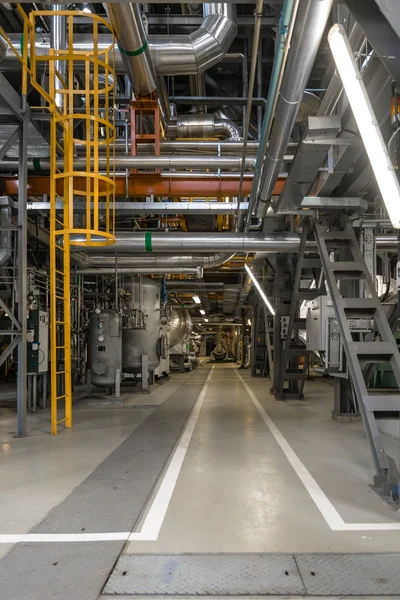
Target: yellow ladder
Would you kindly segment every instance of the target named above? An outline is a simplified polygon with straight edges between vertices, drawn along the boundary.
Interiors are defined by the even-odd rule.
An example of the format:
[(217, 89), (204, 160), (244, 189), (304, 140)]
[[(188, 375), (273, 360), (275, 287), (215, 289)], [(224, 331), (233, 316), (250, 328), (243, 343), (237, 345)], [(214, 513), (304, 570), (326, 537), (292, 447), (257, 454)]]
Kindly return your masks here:
[[(53, 435), (57, 435), (59, 425), (63, 422), (66, 428), (72, 427), (72, 392), (71, 295), (70, 246), (102, 246), (114, 243), (115, 207), (115, 151), (114, 98), (116, 77), (114, 67), (114, 35), (110, 25), (107, 21), (95, 14), (64, 10), (56, 11), (42, 10), (30, 12), (29, 18), (24, 18), (24, 29), (22, 58), (27, 57), (29, 40), (29, 59), (24, 62), (25, 76), (46, 101), (46, 107), (51, 114), (50, 149), (50, 284), (51, 431)], [(49, 49), (47, 54), (36, 54), (36, 41), (37, 19), (48, 18), (55, 15), (64, 16), (67, 21), (67, 47), (63, 49)], [(89, 19), (92, 27), (93, 50), (75, 51), (74, 46), (75, 27), (82, 15)], [(74, 169), (75, 143), (84, 147), (83, 159), (86, 167), (80, 170)], [(109, 47), (99, 46), (99, 27), (108, 29), (112, 35)], [(41, 74), (36, 65), (44, 62), (49, 75), (49, 89), (43, 88)], [(83, 215), (74, 215), (74, 202), (77, 197), (85, 198), (86, 208)], [(74, 111), (76, 96), (85, 98), (84, 109), (79, 112)], [(83, 124), (81, 138), (76, 134), (75, 127), (77, 123)], [(104, 147), (104, 160), (100, 168), (99, 147)], [(59, 64), (65, 65), (65, 74), (60, 73)], [(106, 207), (101, 215), (100, 202)]]

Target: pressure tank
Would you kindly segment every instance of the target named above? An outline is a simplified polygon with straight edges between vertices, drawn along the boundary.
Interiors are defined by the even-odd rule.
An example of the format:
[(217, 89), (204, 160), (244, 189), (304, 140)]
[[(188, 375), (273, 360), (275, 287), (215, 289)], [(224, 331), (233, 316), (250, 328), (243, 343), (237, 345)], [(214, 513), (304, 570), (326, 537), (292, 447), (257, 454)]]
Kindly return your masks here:
[(112, 310), (102, 310), (91, 314), (89, 324), (88, 349), (88, 368), (91, 372), (91, 383), (96, 386), (104, 388), (113, 388), (116, 382), (117, 368), (121, 376), (122, 340), (122, 327), (121, 318), (119, 314)]
[(192, 331), (192, 321), (188, 310), (183, 307), (171, 307), (169, 322), (169, 347), (172, 348), (181, 342), (188, 342)]
[(142, 276), (133, 276), (131, 280), (125, 279), (123, 287), (125, 291), (129, 292), (130, 297), (127, 301), (127, 309), (123, 324), (122, 343), (122, 372), (134, 374), (141, 372), (142, 364), (141, 355), (148, 355), (148, 369), (150, 373), (159, 366), (162, 342), (160, 335), (160, 292), (159, 285), (155, 282)]

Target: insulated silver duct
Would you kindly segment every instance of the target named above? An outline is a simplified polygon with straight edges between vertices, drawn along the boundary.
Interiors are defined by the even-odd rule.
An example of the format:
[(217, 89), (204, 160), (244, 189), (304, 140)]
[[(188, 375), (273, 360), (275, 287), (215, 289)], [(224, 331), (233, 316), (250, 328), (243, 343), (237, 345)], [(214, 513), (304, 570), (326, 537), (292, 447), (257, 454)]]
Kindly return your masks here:
[(299, 5), (298, 11), (286, 68), (283, 78), (280, 94), (275, 113), (269, 146), (263, 167), (259, 196), (256, 202), (256, 216), (260, 218), (265, 217), (272, 194), (296, 119), (304, 93), (327, 22), (332, 6), (333, 0), (303, 0)]
[[(299, 247), (299, 235), (290, 233), (211, 233), (191, 233), (138, 231), (136, 232), (120, 232), (116, 234), (116, 242), (109, 246), (98, 247), (94, 246), (86, 249), (91, 253), (108, 254), (162, 253), (164, 254), (192, 252), (227, 252), (231, 253), (242, 252), (297, 252)], [(71, 241), (84, 243), (85, 238), (79, 235), (71, 235)], [(79, 251), (79, 246), (71, 246), (71, 250)], [(96, 241), (96, 236), (93, 236), (93, 241)]]
[(234, 4), (220, 3), (204, 3), (203, 8), (203, 21), (201, 27), (196, 31), (188, 35), (152, 36), (150, 43), (150, 49), (154, 62), (157, 74), (169, 75), (190, 74), (196, 75), (205, 71), (222, 60), (237, 34), (236, 15), (236, 8)]
[(181, 138), (229, 138), (233, 140), (237, 140), (241, 137), (239, 127), (232, 121), (228, 119), (218, 118), (213, 114), (193, 114), (191, 115), (179, 116), (177, 120), (177, 133), (176, 137)]
[(145, 30), (140, 10), (139, 5), (132, 3), (108, 3), (106, 9), (117, 38), (119, 50), (129, 78), (132, 84), (136, 95), (145, 96), (152, 94), (157, 88), (156, 76)]

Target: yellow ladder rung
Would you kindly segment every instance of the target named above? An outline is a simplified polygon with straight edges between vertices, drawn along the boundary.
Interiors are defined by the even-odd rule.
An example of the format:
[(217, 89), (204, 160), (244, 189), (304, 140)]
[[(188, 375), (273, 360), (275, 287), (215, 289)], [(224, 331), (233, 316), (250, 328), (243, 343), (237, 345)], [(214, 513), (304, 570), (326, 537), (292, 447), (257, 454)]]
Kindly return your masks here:
[(55, 272), (61, 275), (64, 275), (64, 272), (62, 271), (60, 271), (56, 269)]
[(57, 321), (54, 323), (59, 324), (65, 324), (65, 322), (63, 321)]
[(62, 296), (56, 295), (56, 298), (60, 300), (65, 300), (64, 296)]
[(65, 252), (65, 251), (63, 247), (58, 245), (59, 244), (55, 244), (55, 247), (60, 250), (60, 251)]
[(66, 421), (66, 418), (64, 418), (56, 422), (57, 425), (62, 423)]
[(57, 400), (62, 399), (66, 397), (65, 393), (64, 395), (58, 396), (55, 398)]
[(65, 346), (56, 346), (56, 349), (65, 349)]
[(56, 374), (57, 375), (61, 374), (65, 374), (66, 371), (65, 370), (63, 371), (56, 371), (55, 375)]

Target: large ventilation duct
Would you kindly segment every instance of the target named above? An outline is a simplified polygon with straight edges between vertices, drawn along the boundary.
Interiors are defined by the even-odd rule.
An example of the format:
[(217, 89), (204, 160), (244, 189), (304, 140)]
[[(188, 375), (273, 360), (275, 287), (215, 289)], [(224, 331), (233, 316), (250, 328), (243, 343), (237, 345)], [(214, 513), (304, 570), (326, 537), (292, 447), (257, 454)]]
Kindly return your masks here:
[(259, 196), (256, 202), (256, 216), (260, 218), (265, 217), (273, 191), (298, 113), (304, 93), (327, 22), (332, 6), (333, 0), (302, 0), (299, 6), (287, 63), (283, 79), (274, 119), (269, 146), (263, 167)]
[(150, 46), (151, 54), (153, 58), (156, 72), (163, 75), (196, 74), (205, 71), (222, 60), (237, 34), (236, 15), (236, 8), (234, 4), (220, 3), (204, 3), (203, 8), (203, 21), (201, 27), (196, 31), (188, 35), (156, 36), (151, 38)]
[[(299, 247), (299, 235), (290, 233), (249, 233), (245, 234), (239, 233), (197, 233), (155, 232), (149, 231), (145, 232), (120, 232), (116, 234), (116, 240), (114, 244), (107, 246), (94, 246), (86, 248), (90, 253), (105, 254), (117, 254), (162, 253), (166, 254), (192, 252), (227, 252), (231, 253), (242, 252), (297, 252)], [(84, 243), (85, 238), (79, 235), (71, 235), (71, 241)], [(79, 246), (73, 245), (70, 250), (79, 251)], [(96, 236), (93, 236), (92, 241), (96, 242)]]

